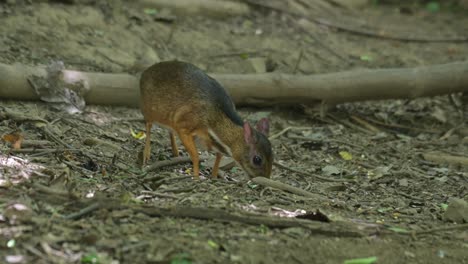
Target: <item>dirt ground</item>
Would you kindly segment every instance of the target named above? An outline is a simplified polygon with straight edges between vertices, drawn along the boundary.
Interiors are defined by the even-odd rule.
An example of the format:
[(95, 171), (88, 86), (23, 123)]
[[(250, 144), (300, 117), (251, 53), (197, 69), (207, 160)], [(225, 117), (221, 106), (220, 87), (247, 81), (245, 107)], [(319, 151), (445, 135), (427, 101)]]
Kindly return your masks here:
[[(213, 154), (203, 151), (202, 178), (199, 182), (190, 178), (192, 164), (184, 162), (145, 173), (137, 162), (145, 141), (131, 135), (144, 130), (140, 110), (122, 107), (87, 106), (83, 113), (71, 115), (42, 102), (29, 102), (0, 99), (0, 134), (13, 136), (18, 131), (24, 139), (20, 150), (12, 150), (7, 142), (0, 143), (0, 263), (342, 263), (351, 259), (377, 257), (376, 263), (468, 263), (468, 219), (447, 215), (456, 198), (468, 201), (468, 170), (466, 166), (436, 161), (430, 154), (468, 157), (468, 131), (464, 117), (468, 116), (468, 108), (459, 95), (411, 100), (396, 100), (342, 104), (331, 110), (323, 118), (313, 106), (298, 105), (280, 108), (240, 108), (241, 116), (253, 123), (263, 117), (270, 118), (273, 150), (275, 157), (272, 179), (307, 191), (316, 195), (308, 197), (253, 183), (238, 167), (226, 168), (218, 181), (209, 178)], [(167, 9), (144, 8), (133, 1), (116, 0), (69, 4), (43, 1), (0, 1), (0, 63), (13, 64), (46, 65), (54, 61), (63, 61), (67, 69), (102, 72), (137, 72), (140, 66), (160, 60), (178, 59), (191, 62), (212, 73), (254, 73), (264, 71), (303, 74), (314, 74), (364, 68), (410, 67), (468, 60), (468, 44), (463, 41), (409, 41), (372, 37), (313, 22), (304, 27), (300, 16), (321, 17), (337, 25), (344, 25), (361, 30), (369, 28), (403, 38), (451, 39), (468, 36), (468, 12), (455, 5), (442, 5), (435, 10), (424, 4), (383, 5), (373, 1), (357, 6), (328, 5), (341, 15), (329, 16), (319, 13), (314, 1), (270, 1), (278, 9), (250, 5), (253, 11), (247, 16), (215, 18), (177, 13)], [(216, 213), (254, 213), (264, 216), (293, 216), (320, 211), (331, 223), (310, 220), (311, 224), (302, 224), (278, 227), (268, 222), (250, 224), (230, 218), (209, 220), (177, 213), (180, 208), (221, 209)], [(164, 129), (154, 126), (151, 164), (172, 158), (168, 134)], [(303, 14), (294, 16), (294, 7), (286, 3), (301, 3)], [(168, 209), (156, 215), (151, 213), (151, 208)], [(188, 156), (184, 149), (180, 148), (181, 156)], [(6, 113), (17, 112), (16, 119)]]

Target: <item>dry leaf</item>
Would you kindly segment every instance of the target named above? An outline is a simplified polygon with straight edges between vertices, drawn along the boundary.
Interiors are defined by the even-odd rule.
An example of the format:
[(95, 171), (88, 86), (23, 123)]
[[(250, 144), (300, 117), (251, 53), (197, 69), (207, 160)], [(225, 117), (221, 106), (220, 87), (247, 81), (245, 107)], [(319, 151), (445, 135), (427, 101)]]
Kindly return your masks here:
[(14, 133), (7, 134), (2, 136), (3, 141), (7, 142), (11, 144), (13, 149), (18, 150), (16, 149), (21, 149), (21, 144), (24, 138), (22, 134), (19, 132), (12, 132)]

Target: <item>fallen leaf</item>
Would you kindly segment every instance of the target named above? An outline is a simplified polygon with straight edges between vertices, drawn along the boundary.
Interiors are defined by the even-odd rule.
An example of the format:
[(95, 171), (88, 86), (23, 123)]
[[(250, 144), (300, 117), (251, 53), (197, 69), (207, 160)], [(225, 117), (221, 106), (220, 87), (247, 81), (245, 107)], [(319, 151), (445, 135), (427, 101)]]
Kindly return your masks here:
[(22, 134), (19, 132), (12, 132), (14, 133), (7, 134), (2, 136), (3, 141), (7, 142), (11, 144), (13, 149), (21, 149), (21, 144), (24, 138)]
[(130, 129), (131, 134), (135, 139), (139, 139), (140, 140), (146, 138), (146, 136), (145, 132), (141, 131), (137, 133), (131, 128)]
[(157, 10), (153, 8), (145, 8), (144, 11), (145, 14), (150, 15), (155, 15), (157, 12)]
[(322, 171), (323, 173), (328, 176), (333, 175), (333, 174), (337, 175), (341, 173), (341, 170), (339, 169), (335, 166), (331, 165), (328, 165), (324, 167), (323, 166)]
[(210, 239), (209, 241), (208, 239), (208, 245), (213, 248), (216, 249), (220, 248), (219, 247), (219, 245), (217, 243)]
[(362, 258), (347, 260), (346, 261), (345, 259), (344, 264), (371, 264), (376, 262), (377, 261), (377, 257), (373, 256), (374, 257)]
[(343, 159), (348, 161), (351, 160), (352, 160), (352, 154), (346, 151), (340, 151), (339, 154)]
[(360, 60), (369, 62), (373, 60), (373, 58), (369, 55), (361, 55), (360, 58)]

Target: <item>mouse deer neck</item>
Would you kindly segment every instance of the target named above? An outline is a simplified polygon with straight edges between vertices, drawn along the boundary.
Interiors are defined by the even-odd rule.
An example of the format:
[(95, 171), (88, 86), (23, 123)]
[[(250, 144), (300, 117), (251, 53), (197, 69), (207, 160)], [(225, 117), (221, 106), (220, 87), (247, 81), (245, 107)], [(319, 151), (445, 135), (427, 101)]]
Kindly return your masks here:
[(230, 156), (236, 160), (238, 160), (240, 157), (246, 144), (244, 138), (244, 134), (243, 127), (235, 123), (228, 119), (222, 119), (222, 121), (217, 123), (212, 127), (208, 130), (211, 139), (216, 148), (222, 153)]

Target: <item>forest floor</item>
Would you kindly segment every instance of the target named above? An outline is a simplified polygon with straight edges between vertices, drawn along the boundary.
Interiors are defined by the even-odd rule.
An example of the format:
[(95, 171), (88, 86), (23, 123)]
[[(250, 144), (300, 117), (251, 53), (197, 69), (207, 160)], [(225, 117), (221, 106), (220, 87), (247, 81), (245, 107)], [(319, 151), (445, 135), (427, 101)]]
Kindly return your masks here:
[[(267, 116), (271, 123), (271, 136), (292, 127), (271, 140), (275, 157), (272, 179), (316, 194), (306, 197), (254, 183), (237, 167), (225, 169), (218, 181), (209, 178), (213, 153), (202, 152), (202, 178), (197, 182), (190, 177), (192, 165), (188, 161), (145, 173), (137, 162), (145, 141), (132, 136), (131, 131), (144, 131), (142, 116), (138, 109), (104, 106), (87, 106), (83, 114), (68, 114), (42, 102), (0, 100), (0, 135), (11, 142), (18, 131), (24, 139), (19, 150), (12, 150), (10, 144), (1, 142), (0, 158), (0, 263), (342, 263), (349, 259), (377, 257), (376, 263), (468, 263), (468, 218), (462, 200), (468, 200), (468, 168), (464, 166), (437, 160), (444, 155), (467, 157), (468, 151), (467, 106), (460, 106), (460, 95), (429, 98), (340, 104), (323, 116), (312, 106), (301, 105), (269, 108), (240, 108), (241, 117), (253, 122)], [(48, 65), (53, 61), (63, 61), (67, 69), (113, 73), (136, 72), (139, 66), (161, 60), (177, 59), (191, 62), (211, 73), (259, 73), (264, 71), (297, 74), (315, 74), (365, 68), (412, 67), (468, 60), (468, 44), (454, 39), (468, 36), (468, 12), (447, 6), (431, 11), (425, 6), (409, 4), (405, 6), (368, 4), (358, 7), (329, 6), (335, 16), (319, 13), (314, 1), (267, 1), (277, 8), (250, 6), (253, 10), (248, 16), (216, 18), (173, 13), (169, 10), (145, 8), (132, 1), (86, 1), (92, 4), (65, 4), (34, 1), (2, 1), (0, 5), (0, 64)], [(168, 134), (164, 129), (154, 126), (151, 164), (172, 158)], [(249, 224), (238, 220), (248, 214), (293, 220), (288, 226), (279, 227), (263, 219)], [(333, 26), (302, 20), (308, 17), (326, 18)], [(295, 7), (284, 3), (302, 3), (300, 15), (292, 15)], [(374, 30), (374, 37), (352, 32), (349, 28), (359, 31)], [(312, 218), (309, 224), (294, 217), (304, 214)], [(398, 38), (426, 38), (422, 41), (396, 40)], [(196, 217), (197, 208), (207, 212)], [(180, 154), (186, 157), (187, 153), (181, 147)]]

